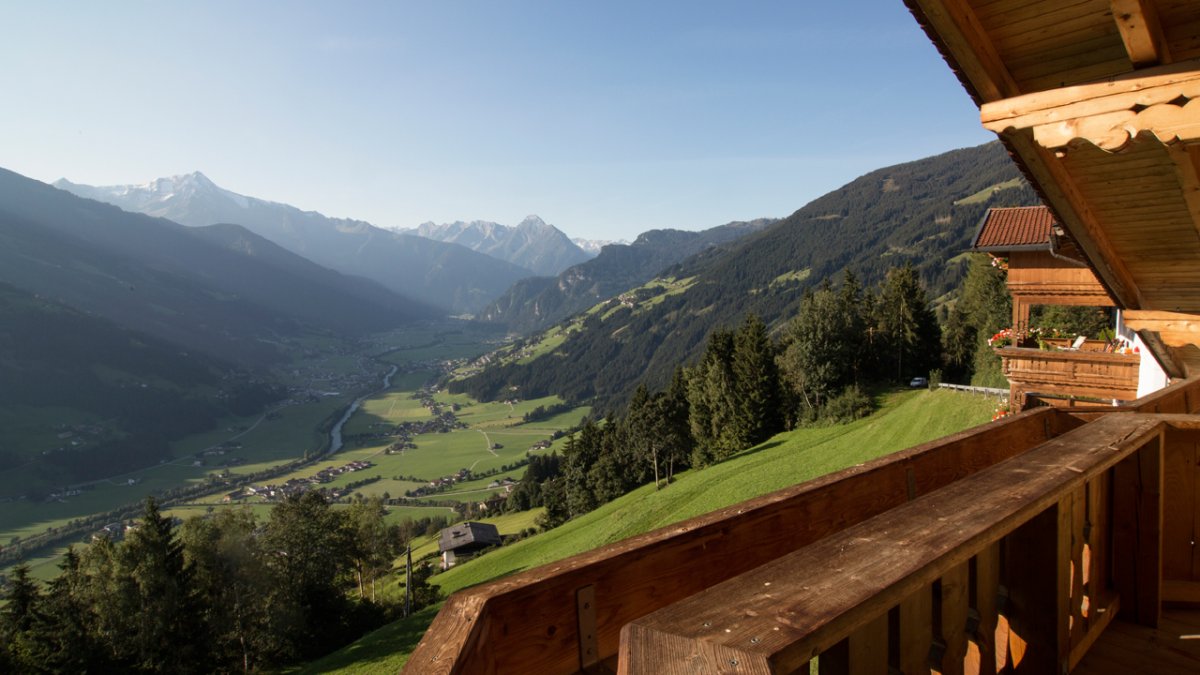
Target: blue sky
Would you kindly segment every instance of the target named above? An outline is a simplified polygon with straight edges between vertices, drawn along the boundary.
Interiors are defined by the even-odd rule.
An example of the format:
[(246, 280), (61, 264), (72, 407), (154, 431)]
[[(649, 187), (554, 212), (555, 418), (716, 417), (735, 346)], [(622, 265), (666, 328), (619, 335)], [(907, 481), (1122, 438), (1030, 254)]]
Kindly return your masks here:
[(427, 2), (154, 2), (8, 3), (0, 28), (0, 166), (34, 178), (98, 184), (144, 183), (156, 177), (199, 170), (232, 191), (392, 227), (413, 227), (422, 222), (483, 219), (512, 224), (534, 212), (573, 236), (614, 239), (659, 227), (694, 229), (763, 216), (783, 216), (869, 170), (991, 140), (966, 94), (899, 0), (718, 2), (690, 1), (439, 1)]

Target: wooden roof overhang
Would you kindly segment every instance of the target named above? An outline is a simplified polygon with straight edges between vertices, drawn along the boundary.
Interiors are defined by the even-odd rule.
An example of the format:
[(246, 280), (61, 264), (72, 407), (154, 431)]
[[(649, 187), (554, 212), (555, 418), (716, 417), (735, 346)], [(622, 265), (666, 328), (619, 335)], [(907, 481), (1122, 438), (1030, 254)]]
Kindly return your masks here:
[(1147, 342), (1165, 343), (1192, 374), (1200, 372), (1200, 182), (1200, 3), (1193, 0), (904, 0), (979, 105), (983, 126), (997, 133), (1081, 249), (1132, 327), (1155, 334)]

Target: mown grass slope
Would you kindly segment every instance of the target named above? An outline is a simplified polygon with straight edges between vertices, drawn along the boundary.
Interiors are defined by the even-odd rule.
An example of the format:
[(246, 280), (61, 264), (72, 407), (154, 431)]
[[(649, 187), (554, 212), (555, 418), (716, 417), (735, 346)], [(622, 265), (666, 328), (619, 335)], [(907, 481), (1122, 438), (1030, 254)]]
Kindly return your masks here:
[[(781, 434), (716, 466), (681, 474), (675, 483), (659, 491), (648, 485), (558, 528), (501, 549), (432, 579), (448, 594), (464, 588), (553, 561), (723, 507), (989, 421), (997, 401), (993, 398), (941, 390), (901, 392), (885, 395), (882, 408), (868, 418), (851, 424), (800, 430)], [(309, 665), (305, 672), (394, 673), (400, 668), (436, 612), (431, 609), (385, 627), (330, 656)]]

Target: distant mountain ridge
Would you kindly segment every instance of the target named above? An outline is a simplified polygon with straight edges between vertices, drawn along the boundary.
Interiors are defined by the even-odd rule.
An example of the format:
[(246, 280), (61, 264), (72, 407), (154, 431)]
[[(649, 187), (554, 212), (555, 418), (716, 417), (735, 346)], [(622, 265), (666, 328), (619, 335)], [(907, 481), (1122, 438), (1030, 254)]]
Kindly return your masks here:
[(0, 281), (187, 348), (246, 364), (267, 364), (278, 357), (273, 341), (307, 328), (349, 334), (381, 330), (438, 314), (435, 309), (398, 295), (373, 282), (327, 270), (236, 225), (190, 228), (74, 195), (8, 171), (0, 170)]
[(598, 411), (623, 403), (640, 380), (656, 388), (665, 385), (675, 367), (697, 357), (714, 328), (736, 326), (751, 311), (777, 329), (795, 315), (806, 290), (828, 278), (836, 284), (845, 269), (853, 270), (863, 284), (879, 283), (890, 267), (912, 264), (934, 299), (958, 288), (967, 267), (961, 255), (968, 248), (979, 220), (989, 207), (1037, 205), (1038, 198), (1000, 144), (995, 142), (872, 171), (813, 201), (781, 221), (723, 247), (708, 249), (662, 271), (657, 280), (581, 313), (541, 335), (522, 341), (523, 345), (545, 344), (545, 348), (522, 346), (538, 356), (531, 358), (490, 358), (492, 365), (450, 387), (487, 401), (514, 390), (527, 399), (555, 393), (570, 401), (593, 401)]
[(367, 277), (398, 293), (458, 313), (476, 311), (507, 290), (512, 283), (531, 274), (516, 265), (458, 246), (376, 227), (364, 221), (327, 217), (317, 212), (301, 210), (292, 206), (241, 195), (219, 187), (200, 172), (158, 179), (144, 185), (87, 186), (60, 179), (52, 185), (82, 197), (110, 203), (125, 210), (163, 218), (192, 227), (234, 223), (294, 253), (336, 271)]
[(627, 245), (631, 243), (624, 239), (614, 240), (592, 240), (581, 238), (572, 238), (571, 241), (591, 256), (599, 255), (603, 247), (614, 244)]
[(555, 278), (540, 277), (520, 280), (506, 293), (479, 313), (480, 320), (506, 324), (511, 331), (524, 333), (543, 329), (591, 306), (650, 280), (665, 268), (710, 247), (723, 245), (775, 223), (778, 219), (763, 218), (755, 220), (734, 222), (700, 231), (688, 231), (667, 229), (646, 231), (630, 244), (610, 244), (603, 247), (597, 257), (568, 269)]
[(442, 224), (427, 222), (422, 224), (414, 231), (417, 235), (443, 242), (459, 244), (473, 250), (520, 266), (539, 276), (552, 276), (575, 264), (585, 261), (591, 257), (562, 232), (535, 215), (530, 215), (515, 227), (511, 227), (488, 221), (457, 222)]

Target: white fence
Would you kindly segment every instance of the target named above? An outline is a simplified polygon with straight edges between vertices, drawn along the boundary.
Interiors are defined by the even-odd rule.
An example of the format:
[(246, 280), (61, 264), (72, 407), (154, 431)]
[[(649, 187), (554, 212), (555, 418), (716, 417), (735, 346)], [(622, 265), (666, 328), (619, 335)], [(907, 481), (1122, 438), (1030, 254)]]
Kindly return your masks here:
[(1005, 397), (1009, 395), (1009, 389), (981, 387), (943, 383), (939, 383), (938, 387), (960, 391)]

